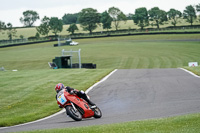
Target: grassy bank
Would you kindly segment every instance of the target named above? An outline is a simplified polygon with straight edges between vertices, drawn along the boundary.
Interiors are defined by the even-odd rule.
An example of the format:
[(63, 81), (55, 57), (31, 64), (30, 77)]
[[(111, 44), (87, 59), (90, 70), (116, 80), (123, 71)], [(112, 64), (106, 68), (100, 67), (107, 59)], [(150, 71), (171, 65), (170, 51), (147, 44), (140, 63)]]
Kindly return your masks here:
[(0, 95), (1, 99), (0, 106), (0, 126), (8, 126), (27, 122), (35, 120), (52, 114), (59, 111), (55, 98), (56, 94), (54, 88), (57, 83), (61, 82), (67, 85), (81, 90), (85, 90), (102, 78), (104, 76), (108, 74), (112, 70), (106, 69), (90, 70), (86, 69), (82, 70), (76, 69), (74, 70), (21, 70), (16, 72), (8, 71), (4, 72), (0, 71), (0, 88), (1, 92)]
[[(79, 46), (71, 46), (53, 47), (53, 43), (54, 44), (58, 42), (54, 42), (39, 44), (35, 44), (24, 46), (20, 46), (9, 48), (0, 48), (0, 60), (1, 58), (0, 66), (4, 66), (6, 69), (11, 70), (16, 69), (21, 70), (25, 70), (50, 69), (47, 63), (52, 61), (56, 56), (61, 56), (62, 49), (69, 50), (71, 49), (76, 50), (81, 49), (82, 63), (92, 63), (97, 64), (97, 68), (102, 69), (113, 69), (117, 68), (119, 69), (158, 68), (175, 68), (185, 66), (190, 62), (195, 61), (200, 62), (200, 55), (199, 51), (200, 47), (199, 42), (192, 42), (186, 40), (195, 39), (200, 39), (199, 35), (194, 34), (192, 35), (157, 35), (137, 36), (119, 37), (99, 38), (75, 40), (79, 42)], [(167, 40), (185, 40), (183, 41), (165, 41)]]

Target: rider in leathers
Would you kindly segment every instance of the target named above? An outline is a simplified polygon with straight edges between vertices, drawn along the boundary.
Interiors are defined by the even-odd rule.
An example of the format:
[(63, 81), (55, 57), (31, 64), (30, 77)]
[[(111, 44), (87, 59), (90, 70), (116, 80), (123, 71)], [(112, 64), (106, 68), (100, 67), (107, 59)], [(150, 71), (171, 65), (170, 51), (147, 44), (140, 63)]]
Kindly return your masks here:
[[(96, 106), (91, 100), (90, 101), (84, 91), (80, 90), (82, 91), (79, 91), (73, 88), (69, 87), (70, 86), (64, 87), (65, 86), (61, 83), (60, 83), (56, 85), (55, 89), (57, 93), (61, 90), (64, 89), (71, 94), (75, 94), (79, 97), (83, 99), (89, 104), (91, 105), (91, 108), (95, 108)], [(57, 96), (56, 94), (56, 98), (57, 100)]]

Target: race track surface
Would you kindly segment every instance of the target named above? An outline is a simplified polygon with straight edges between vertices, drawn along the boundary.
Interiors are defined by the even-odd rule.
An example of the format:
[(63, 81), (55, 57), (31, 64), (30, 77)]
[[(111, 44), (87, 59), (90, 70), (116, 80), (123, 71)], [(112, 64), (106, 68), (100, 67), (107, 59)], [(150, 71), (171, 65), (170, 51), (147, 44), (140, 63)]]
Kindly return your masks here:
[(166, 117), (200, 112), (200, 78), (195, 77), (188, 73), (180, 69), (128, 69), (126, 70), (118, 70), (114, 73), (105, 81), (96, 86), (88, 93), (93, 101), (99, 106), (102, 111), (103, 115), (102, 119), (96, 119), (92, 118), (77, 122), (66, 116), (66, 114), (62, 113), (49, 119), (38, 122), (31, 124), (26, 124), (22, 126), (17, 126), (0, 129), (0, 132), (9, 132), (45, 129), (75, 127), (85, 126), (106, 124), (148, 119)]

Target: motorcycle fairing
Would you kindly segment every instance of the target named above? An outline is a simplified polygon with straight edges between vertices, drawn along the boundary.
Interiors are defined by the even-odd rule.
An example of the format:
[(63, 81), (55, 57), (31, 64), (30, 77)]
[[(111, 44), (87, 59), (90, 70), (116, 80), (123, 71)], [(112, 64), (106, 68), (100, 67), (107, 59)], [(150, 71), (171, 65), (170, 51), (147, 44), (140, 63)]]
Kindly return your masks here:
[(73, 95), (69, 95), (67, 96), (68, 100), (69, 100), (84, 110), (85, 113), (84, 113), (82, 117), (85, 118), (91, 117), (94, 116), (94, 112), (89, 108), (91, 107), (89, 107), (87, 102), (84, 102), (86, 101), (80, 98), (76, 95), (75, 96)]

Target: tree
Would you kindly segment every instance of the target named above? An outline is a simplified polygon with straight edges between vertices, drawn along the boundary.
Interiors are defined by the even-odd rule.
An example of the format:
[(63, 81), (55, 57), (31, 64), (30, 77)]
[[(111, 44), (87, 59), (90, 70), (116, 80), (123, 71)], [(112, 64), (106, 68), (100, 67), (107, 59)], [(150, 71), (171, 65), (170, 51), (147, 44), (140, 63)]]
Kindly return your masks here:
[(37, 12), (36, 11), (28, 10), (24, 12), (23, 11), (23, 16), (25, 16), (20, 18), (21, 24), (22, 22), (25, 26), (30, 27), (35, 23), (33, 22), (35, 22), (40, 18)]
[(200, 2), (197, 6), (196, 4), (196, 8), (197, 12), (200, 12)]
[(2, 34), (6, 33), (1, 31), (6, 31), (8, 36), (9, 40), (12, 40), (14, 36), (15, 38), (16, 36), (17, 30), (14, 28), (13, 27), (11, 23), (8, 23), (7, 26), (4, 22), (0, 21), (0, 32), (2, 32)]
[[(199, 12), (200, 12), (200, 4), (196, 5), (196, 11)], [(200, 14), (199, 16), (199, 21), (200, 19)]]
[(155, 8), (152, 8), (148, 11), (150, 20), (154, 22), (155, 22), (155, 24), (159, 30), (159, 25), (162, 25), (164, 21), (165, 21), (169, 20), (167, 18), (167, 13), (165, 11), (161, 10), (157, 7), (153, 7)]
[(3, 35), (3, 33), (2, 30), (3, 32), (6, 28), (5, 22), (0, 21), (0, 33), (1, 31)]
[(101, 22), (103, 25), (103, 29), (107, 29), (108, 32), (108, 28), (109, 29), (113, 28), (111, 26), (112, 22), (112, 18), (110, 16), (107, 11), (106, 11), (102, 13), (101, 16)]
[(37, 32), (35, 36), (36, 39), (39, 39), (40, 38), (40, 34)]
[(114, 7), (110, 7), (112, 8), (109, 8), (108, 12), (112, 19), (113, 19), (114, 23), (115, 29), (118, 30), (120, 22), (121, 21), (122, 21), (126, 22), (127, 18), (125, 14), (121, 11), (119, 10), (121, 9)]
[(37, 31), (39, 34), (48, 36), (48, 34), (50, 30), (50, 24), (49, 26), (50, 19), (49, 18), (45, 16), (42, 20), (42, 24), (41, 22), (40, 26), (36, 27)]
[(68, 31), (72, 33), (73, 35), (76, 29), (77, 31), (78, 29), (78, 28), (74, 22), (73, 24), (71, 24), (67, 30)]
[(19, 39), (24, 39), (24, 36), (22, 35), (18, 36), (21, 38)]
[(50, 28), (51, 31), (52, 29), (52, 33), (54, 33), (56, 37), (57, 33), (58, 33), (62, 32), (63, 28), (63, 24), (61, 19), (59, 19), (56, 17), (51, 17), (50, 20), (49, 24)]
[(133, 19), (134, 23), (140, 27), (142, 28), (140, 29), (142, 29), (147, 26), (149, 25), (148, 13), (146, 8), (144, 7), (140, 8), (139, 8), (135, 10), (135, 14), (133, 15)]
[(179, 18), (182, 17), (182, 13), (179, 11), (172, 8), (173, 9), (169, 9), (171, 10), (167, 12), (169, 19), (173, 19), (172, 20), (171, 24), (175, 26), (173, 27), (175, 27)]
[(78, 20), (85, 31), (86, 30), (90, 32), (90, 35), (94, 29), (95, 30), (97, 28), (97, 24), (100, 23), (100, 15), (97, 11), (96, 9), (90, 8), (85, 8), (87, 9), (82, 9), (82, 10), (79, 14)]
[(78, 13), (74, 13), (76, 14), (65, 14), (62, 18), (62, 20), (64, 24), (68, 24), (77, 23), (78, 15)]
[(17, 32), (15, 28), (14, 29), (11, 23), (8, 23), (7, 26), (7, 33), (9, 40), (12, 40), (14, 36), (15, 38), (16, 36), (16, 34)]
[(133, 20), (133, 14), (131, 13), (130, 12), (127, 16), (127, 20)]
[(186, 21), (190, 23), (192, 27), (192, 25), (193, 23), (196, 18), (196, 13), (195, 9), (192, 5), (188, 5), (190, 6), (187, 6), (183, 13), (184, 20), (185, 18), (186, 20)]

